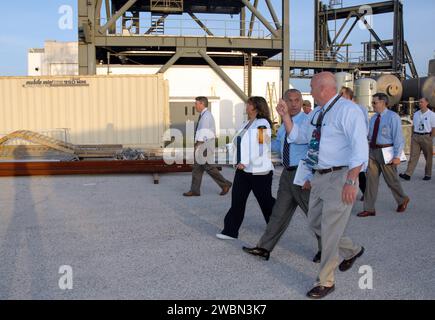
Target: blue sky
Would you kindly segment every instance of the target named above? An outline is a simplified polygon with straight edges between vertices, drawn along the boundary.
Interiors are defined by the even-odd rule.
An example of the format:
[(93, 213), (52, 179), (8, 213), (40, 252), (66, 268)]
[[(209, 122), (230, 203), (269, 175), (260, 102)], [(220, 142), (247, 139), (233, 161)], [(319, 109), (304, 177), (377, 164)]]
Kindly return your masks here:
[[(0, 76), (27, 75), (27, 52), (29, 48), (43, 47), (44, 40), (73, 41), (77, 40), (77, 4), (77, 0), (21, 0), (2, 3), (2, 27), (0, 31)], [(428, 60), (434, 58), (435, 52), (435, 26), (433, 22), (435, 17), (435, 0), (404, 0), (405, 12), (405, 37), (409, 44), (420, 75), (426, 75), (428, 70)], [(309, 50), (313, 48), (313, 0), (291, 0), (291, 49)], [(63, 5), (70, 5), (74, 11), (74, 25), (72, 30), (59, 30), (58, 23), (60, 18), (59, 9)], [(374, 28), (381, 36), (389, 37), (392, 31), (391, 19), (388, 15), (376, 16)], [(355, 46), (351, 51), (361, 51), (360, 42), (368, 40), (368, 32), (362, 29), (351, 39)], [(364, 1), (344, 0), (345, 6), (365, 3)], [(276, 5), (276, 9), (280, 10), (280, 1), (272, 0)], [(260, 0), (261, 4), (265, 0)]]

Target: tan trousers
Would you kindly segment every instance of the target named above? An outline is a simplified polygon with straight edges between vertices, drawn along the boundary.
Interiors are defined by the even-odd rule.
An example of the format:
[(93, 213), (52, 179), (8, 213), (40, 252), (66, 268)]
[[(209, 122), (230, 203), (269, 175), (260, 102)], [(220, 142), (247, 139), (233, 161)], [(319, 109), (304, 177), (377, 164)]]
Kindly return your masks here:
[(411, 142), (411, 155), (410, 159), (406, 173), (408, 176), (412, 176), (415, 170), (419, 160), (422, 151), (426, 161), (425, 176), (432, 177), (433, 151), (433, 143), (432, 136), (428, 135), (419, 135), (413, 134)]
[(308, 215), (310, 227), (315, 234), (321, 238), (322, 254), (320, 269), (316, 285), (320, 285), (330, 287), (335, 284), (335, 272), (340, 262), (340, 256), (347, 260), (352, 258), (358, 254), (361, 250), (361, 246), (354, 244), (350, 238), (343, 236), (347, 226), (353, 206), (344, 204), (342, 200), (342, 191), (347, 178), (348, 170), (344, 169), (336, 172), (323, 175), (316, 173), (312, 183), (312, 187), (309, 204), (309, 210)]
[[(192, 172), (192, 180), (191, 187), (190, 191), (199, 195), (203, 176), (204, 172), (207, 172), (210, 176), (221, 189), (228, 186), (232, 186), (232, 183), (224, 178), (215, 165), (209, 163), (214, 163), (214, 153), (212, 152), (207, 153), (206, 146), (202, 143), (197, 143), (195, 146), (195, 159)], [(197, 161), (197, 157), (202, 151), (202, 155), (206, 160), (204, 164), (199, 164)], [(209, 150), (213, 151), (214, 150), (213, 146), (214, 140), (211, 140), (208, 151)]]
[(375, 205), (378, 193), (380, 173), (382, 173), (384, 178), (394, 197), (398, 205), (403, 204), (407, 198), (407, 196), (404, 192), (398, 177), (397, 166), (393, 165), (386, 165), (382, 153), (382, 149), (371, 149), (369, 155), (369, 164), (367, 174), (367, 188), (364, 197), (364, 211), (375, 212)]

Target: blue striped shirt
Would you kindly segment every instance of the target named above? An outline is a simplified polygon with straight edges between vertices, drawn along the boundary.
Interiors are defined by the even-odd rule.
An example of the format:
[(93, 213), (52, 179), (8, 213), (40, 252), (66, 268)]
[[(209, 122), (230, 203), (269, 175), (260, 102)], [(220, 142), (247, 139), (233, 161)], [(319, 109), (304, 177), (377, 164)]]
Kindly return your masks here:
[[(290, 162), (288, 165), (292, 167), (298, 166), (300, 161), (306, 158), (308, 149), (308, 143), (299, 144), (295, 143), (290, 143)], [(277, 138), (272, 141), (272, 151), (280, 153), (282, 158), (283, 153), (285, 136), (286, 134), (286, 130), (283, 124), (277, 132)], [(308, 117), (304, 112), (300, 112), (299, 114), (292, 118), (294, 123), (301, 125), (306, 121), (307, 121)]]
[[(401, 119), (398, 114), (392, 111), (385, 109), (381, 114), (381, 119), (376, 144), (379, 145), (390, 145), (390, 144), (394, 146), (394, 157), (399, 159), (404, 149), (405, 144), (403, 136)], [(378, 112), (370, 119), (369, 138), (371, 142), (373, 134), (375, 122), (378, 116)]]

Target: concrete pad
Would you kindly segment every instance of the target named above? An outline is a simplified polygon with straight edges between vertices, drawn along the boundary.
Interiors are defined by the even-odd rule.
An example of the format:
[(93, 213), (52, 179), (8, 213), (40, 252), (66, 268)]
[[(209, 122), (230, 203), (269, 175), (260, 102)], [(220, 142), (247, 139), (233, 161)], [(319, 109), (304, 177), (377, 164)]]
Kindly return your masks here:
[[(216, 239), (214, 235), (222, 230), (224, 217), (230, 206), (231, 196), (219, 197), (219, 188), (208, 176), (204, 176), (201, 198), (185, 198), (181, 196), (190, 186), (190, 174), (162, 174), (160, 185), (153, 185), (152, 175), (0, 178), (0, 299), (240, 299), (253, 300), (276, 299), (303, 299), (315, 280), (319, 267), (310, 261), (316, 253), (315, 240), (308, 229), (305, 217), (299, 210), (268, 263), (245, 254), (241, 246), (255, 246), (266, 225), (253, 195), (248, 202), (245, 219), (238, 240), (227, 242)], [(390, 192), (382, 180), (377, 207), (378, 217), (362, 219), (355, 217), (362, 208), (362, 202), (356, 204), (346, 233), (366, 248), (366, 253), (348, 273), (337, 272), (336, 291), (327, 299), (435, 299), (435, 275), (433, 271), (435, 258), (435, 181), (423, 182), (423, 161), (421, 161), (412, 181), (402, 183), (412, 200), (408, 210), (404, 215), (395, 213), (397, 206)], [(360, 290), (358, 269), (365, 264), (373, 269), (373, 290)], [(59, 289), (59, 268), (64, 265), (71, 266), (73, 271), (73, 290)], [(222, 173), (231, 181), (235, 171), (226, 167)], [(275, 174), (273, 191), (276, 195), (280, 172), (279, 168)]]

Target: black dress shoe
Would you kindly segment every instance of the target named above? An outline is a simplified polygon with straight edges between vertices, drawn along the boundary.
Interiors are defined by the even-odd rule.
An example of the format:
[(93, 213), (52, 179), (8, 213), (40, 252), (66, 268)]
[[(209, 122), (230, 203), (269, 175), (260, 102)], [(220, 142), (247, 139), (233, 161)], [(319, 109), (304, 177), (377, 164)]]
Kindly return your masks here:
[(411, 179), (411, 177), (406, 174), (399, 174), (399, 177), (407, 181), (410, 181)]
[(363, 255), (363, 254), (365, 250), (363, 246), (361, 250), (361, 251), (354, 257), (348, 260), (344, 260), (339, 266), (339, 270), (342, 272), (348, 271), (353, 265), (356, 260)]
[(423, 179), (423, 181), (431, 181), (431, 177), (427, 176), (426, 175)]
[(187, 192), (182, 194), (184, 195), (182, 196), (187, 197), (200, 197), (200, 194), (195, 193), (191, 191)]
[(315, 256), (313, 259), (313, 262), (316, 263), (321, 263), (321, 251), (319, 251)]
[(333, 287), (329, 287), (319, 286), (315, 287), (307, 293), (307, 297), (313, 299), (321, 299), (325, 297), (329, 294), (333, 292), (335, 289), (335, 285), (331, 286)]
[(267, 261), (268, 261), (270, 257), (270, 252), (267, 250), (262, 248), (254, 247), (256, 248), (251, 248), (243, 247), (243, 251), (244, 251), (249, 254), (260, 257), (261, 258)]

